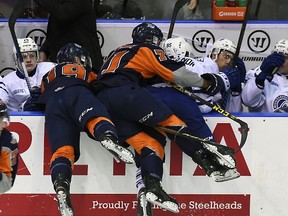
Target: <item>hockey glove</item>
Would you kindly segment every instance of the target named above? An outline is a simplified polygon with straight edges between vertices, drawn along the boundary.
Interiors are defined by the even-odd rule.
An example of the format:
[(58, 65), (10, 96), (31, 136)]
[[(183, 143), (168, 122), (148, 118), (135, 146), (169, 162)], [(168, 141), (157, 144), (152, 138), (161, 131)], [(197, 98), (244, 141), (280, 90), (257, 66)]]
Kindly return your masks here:
[(224, 83), (221, 77), (215, 74), (211, 73), (204, 73), (206, 74), (202, 74), (201, 77), (209, 82), (209, 86), (205, 89), (205, 92), (209, 95), (213, 96), (217, 94), (217, 93), (221, 91), (225, 88)]
[(255, 81), (258, 88), (263, 89), (264, 87), (264, 81), (267, 80), (270, 82), (272, 81), (274, 75), (273, 72), (275, 68), (278, 68), (284, 64), (285, 60), (285, 59), (284, 55), (278, 53), (274, 53), (267, 56), (267, 57), (262, 63), (260, 67), (261, 71), (256, 77), (256, 79)]
[(43, 108), (38, 104), (37, 103), (38, 99), (41, 94), (41, 89), (39, 87), (35, 86), (33, 87), (32, 88), (32, 89), (30, 93), (30, 97), (28, 97), (28, 99), (24, 103), (23, 110), (26, 111), (43, 111)]
[(236, 66), (232, 68), (232, 67), (227, 68), (223, 70), (223, 73), (228, 77), (230, 84), (230, 89), (232, 93), (233, 96), (236, 96), (240, 94), (242, 90), (242, 85), (241, 85), (245, 80), (246, 72), (246, 68), (244, 63), (243, 60), (238, 57), (236, 60)]

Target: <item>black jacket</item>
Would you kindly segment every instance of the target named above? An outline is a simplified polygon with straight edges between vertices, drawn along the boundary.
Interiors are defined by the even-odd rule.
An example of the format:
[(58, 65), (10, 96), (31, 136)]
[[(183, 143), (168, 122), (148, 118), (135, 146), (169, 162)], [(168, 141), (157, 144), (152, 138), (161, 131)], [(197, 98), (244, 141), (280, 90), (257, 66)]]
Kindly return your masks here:
[(47, 33), (46, 40), (41, 48), (41, 51), (45, 52), (47, 56), (51, 61), (56, 62), (56, 58), (58, 50), (62, 47), (68, 43), (77, 43), (85, 48), (89, 53), (92, 60), (93, 68), (97, 73), (103, 62), (99, 41), (96, 30), (96, 19), (94, 11), (90, 0), (37, 0), (40, 4), (50, 15), (48, 22)]

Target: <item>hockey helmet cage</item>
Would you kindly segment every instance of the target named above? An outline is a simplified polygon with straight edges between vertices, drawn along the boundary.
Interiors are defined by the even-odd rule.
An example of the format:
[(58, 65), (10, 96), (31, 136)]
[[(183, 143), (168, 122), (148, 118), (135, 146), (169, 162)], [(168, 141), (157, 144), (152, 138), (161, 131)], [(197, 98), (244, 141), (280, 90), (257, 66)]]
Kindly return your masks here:
[(193, 53), (193, 49), (191, 45), (182, 37), (178, 37), (174, 38), (170, 38), (163, 42), (163, 48), (165, 52), (169, 59), (176, 61), (180, 61), (185, 57), (189, 57), (193, 58), (194, 57)]
[(224, 51), (229, 51), (234, 54), (236, 53), (236, 46), (234, 42), (228, 39), (227, 39), (221, 38), (223, 39), (220, 39), (214, 42), (209, 52), (207, 57), (211, 57), (212, 53), (216, 53), (217, 55), (220, 54), (221, 51), (226, 50)]
[[(78, 44), (74, 43), (68, 43), (68, 44), (62, 47), (57, 54), (57, 63), (79, 63), (87, 68), (87, 70), (91, 70), (92, 68), (92, 63), (91, 59), (87, 50)], [(79, 61), (80, 59), (80, 63)]]
[(284, 39), (279, 40), (276, 44), (275, 44), (273, 49), (272, 52), (273, 53), (280, 53), (286, 56), (288, 56), (288, 40)]
[(163, 34), (161, 30), (154, 24), (150, 22), (143, 22), (134, 28), (132, 32), (133, 43), (144, 43), (156, 45), (158, 46), (162, 40), (163, 38)]

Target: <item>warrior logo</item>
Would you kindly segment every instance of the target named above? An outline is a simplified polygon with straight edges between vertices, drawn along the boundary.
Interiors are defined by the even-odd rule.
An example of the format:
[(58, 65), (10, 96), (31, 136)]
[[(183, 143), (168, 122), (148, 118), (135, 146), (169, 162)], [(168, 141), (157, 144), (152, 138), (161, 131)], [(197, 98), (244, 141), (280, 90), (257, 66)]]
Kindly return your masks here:
[(254, 30), (249, 36), (247, 42), (247, 44), (250, 50), (257, 53), (261, 53), (266, 51), (269, 47), (271, 42), (271, 40), (269, 36), (265, 31), (261, 30)]
[(103, 34), (99, 31), (97, 29), (97, 34), (99, 41), (100, 48), (103, 48), (104, 42), (104, 38)]
[(276, 97), (273, 102), (273, 108), (274, 112), (287, 112), (288, 108), (288, 96), (284, 95), (280, 95)]
[(27, 33), (26, 37), (31, 37), (40, 48), (43, 44), (45, 40), (46, 36), (46, 32), (44, 30), (40, 29), (35, 29), (31, 30), (31, 31)]
[(195, 50), (201, 53), (205, 53), (206, 51), (207, 44), (209, 43), (213, 44), (215, 42), (215, 38), (213, 34), (209, 31), (205, 30), (201, 30), (197, 32), (196, 32), (192, 38), (192, 45)]

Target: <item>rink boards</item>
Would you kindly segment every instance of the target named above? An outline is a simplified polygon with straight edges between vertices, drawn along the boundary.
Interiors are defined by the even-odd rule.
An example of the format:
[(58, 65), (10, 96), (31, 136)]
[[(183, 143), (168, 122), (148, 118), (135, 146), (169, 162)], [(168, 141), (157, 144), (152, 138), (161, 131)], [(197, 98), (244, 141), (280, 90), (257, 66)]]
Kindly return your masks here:
[[(288, 200), (284, 187), (287, 177), (285, 158), (287, 153), (286, 132), (288, 124), (287, 117), (279, 114), (266, 115), (262, 114), (257, 116), (246, 113), (237, 116), (249, 124), (249, 132), (247, 142), (240, 152), (236, 153), (237, 167), (241, 177), (233, 181), (218, 183), (204, 175), (203, 171), (187, 156), (182, 153), (174, 143), (168, 143), (166, 147), (166, 159), (164, 170), (163, 186), (167, 192), (177, 198), (180, 205), (180, 215), (186, 216), (191, 215), (210, 216), (259, 216), (285, 216), (288, 212), (286, 206)], [(104, 150), (99, 143), (91, 140), (82, 132), (81, 137), (81, 155), (79, 160), (76, 164), (71, 186), (72, 201), (75, 209), (75, 215), (118, 216), (136, 216), (136, 200), (135, 173), (136, 169), (134, 165), (117, 164), (109, 153)], [(18, 172), (14, 187), (6, 194), (0, 196), (0, 215), (58, 215), (57, 206), (49, 172), (49, 165), (50, 155), (49, 144), (45, 131), (44, 118), (41, 114), (20, 116), (12, 115), (9, 128), (19, 140), (20, 152), (20, 160)], [(241, 137), (239, 124), (230, 119), (217, 114), (205, 116), (207, 123), (211, 129), (216, 140), (222, 144), (237, 148)], [(155, 206), (154, 212), (155, 216), (169, 216), (175, 214), (162, 211)]]

